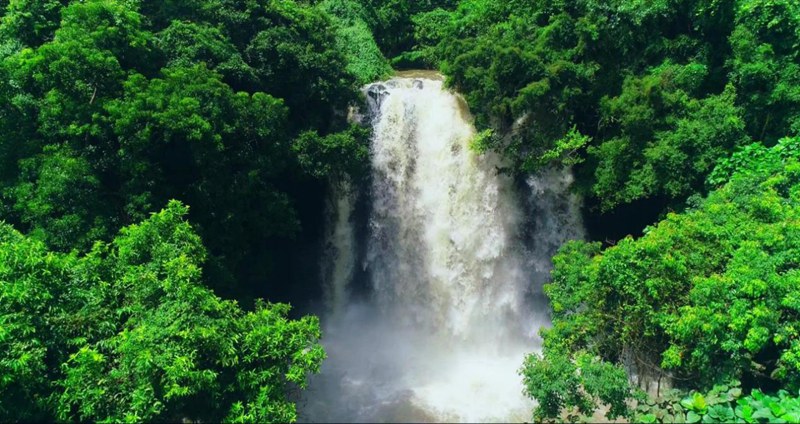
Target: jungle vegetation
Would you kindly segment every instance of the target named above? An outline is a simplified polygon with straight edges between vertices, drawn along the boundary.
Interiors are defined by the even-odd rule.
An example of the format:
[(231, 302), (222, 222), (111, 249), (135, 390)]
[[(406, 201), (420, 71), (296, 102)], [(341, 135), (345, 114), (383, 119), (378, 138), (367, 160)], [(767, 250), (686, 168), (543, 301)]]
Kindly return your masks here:
[[(343, 174), (357, 177), (365, 172), (369, 131), (347, 123), (347, 108), (361, 102), (360, 86), (403, 68), (437, 68), (468, 101), (481, 134), (472, 144), (477, 153), (493, 149), (509, 159), (509, 172), (520, 175), (555, 166), (573, 167), (587, 218), (623, 228), (620, 235), (595, 231), (589, 241), (567, 243), (558, 253), (548, 293), (554, 326), (543, 331), (544, 349), (520, 365), (527, 393), (538, 401), (535, 420), (580, 420), (603, 406), (610, 416), (651, 422), (800, 421), (800, 56), (800, 3), (793, 0), (197, 0), (0, 0), (0, 417), (5, 421), (291, 421), (297, 418), (294, 399), (324, 359), (317, 318), (291, 313), (288, 303), (307, 291), (308, 246), (318, 235), (326, 182)], [(675, 389), (654, 394), (640, 391), (637, 375), (670, 379)], [(639, 220), (612, 222), (641, 210)]]

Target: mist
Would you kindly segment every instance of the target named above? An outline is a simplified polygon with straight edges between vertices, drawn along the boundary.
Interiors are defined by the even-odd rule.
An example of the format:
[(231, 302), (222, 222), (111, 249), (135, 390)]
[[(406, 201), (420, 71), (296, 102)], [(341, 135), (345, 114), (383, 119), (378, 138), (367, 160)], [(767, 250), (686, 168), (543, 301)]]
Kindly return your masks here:
[(446, 90), (436, 74), (413, 74), (364, 87), (368, 104), (360, 119), (375, 129), (371, 149), (371, 178), (365, 182), (337, 181), (330, 193), (323, 273), (326, 297), (323, 316), (324, 344), (329, 355), (319, 376), (315, 376), (301, 406), (301, 419), (308, 422), (494, 422), (529, 421), (533, 403), (524, 393), (519, 371), (525, 355), (540, 349), (539, 329), (550, 322), (541, 288), (548, 275), (552, 253), (566, 239), (583, 237), (578, 198), (567, 191), (572, 178), (569, 170), (550, 170), (521, 180), (498, 171), (506, 165), (493, 153), (478, 155), (468, 147), (476, 133), (466, 104), (460, 96)]

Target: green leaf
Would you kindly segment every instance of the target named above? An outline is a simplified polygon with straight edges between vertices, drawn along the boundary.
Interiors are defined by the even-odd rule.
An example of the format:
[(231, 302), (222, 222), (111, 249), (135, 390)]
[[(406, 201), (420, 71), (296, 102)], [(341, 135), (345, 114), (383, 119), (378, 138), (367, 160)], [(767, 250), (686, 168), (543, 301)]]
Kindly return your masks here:
[(771, 410), (767, 408), (756, 409), (752, 414), (752, 419), (757, 420), (762, 418), (770, 420), (776, 418), (773, 414)]
[(733, 409), (730, 405), (716, 405), (709, 411), (709, 415), (714, 414), (714, 418), (718, 419), (720, 421), (726, 422), (733, 421), (736, 416)]
[(774, 401), (768, 403), (768, 406), (770, 410), (775, 417), (780, 417), (786, 413), (786, 409), (779, 403)]
[(699, 392), (694, 394), (692, 397), (692, 409), (698, 412), (705, 411), (707, 407), (706, 401), (703, 395)]
[(748, 423), (754, 422), (752, 417), (753, 409), (750, 405), (740, 405), (735, 408), (735, 415), (743, 420)]
[(701, 421), (702, 417), (694, 411), (688, 411), (686, 415), (686, 422), (692, 424), (697, 423)]
[(646, 415), (641, 415), (637, 417), (637, 421), (644, 423), (655, 423), (657, 420), (655, 415), (653, 414), (644, 414)]
[(780, 417), (784, 419), (788, 422), (792, 422), (796, 423), (800, 422), (800, 411), (790, 411)]

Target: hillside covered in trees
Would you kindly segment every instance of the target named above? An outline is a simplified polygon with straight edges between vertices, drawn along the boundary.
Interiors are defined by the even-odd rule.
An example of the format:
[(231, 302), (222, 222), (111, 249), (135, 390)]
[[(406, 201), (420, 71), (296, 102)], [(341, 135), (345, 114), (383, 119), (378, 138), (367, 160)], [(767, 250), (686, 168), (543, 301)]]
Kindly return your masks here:
[[(610, 417), (653, 422), (800, 422), (800, 47), (800, 3), (794, 0), (258, 0), (153, 1), (149, 0), (0, 0), (0, 421), (189, 421), (284, 422), (296, 420), (298, 394), (325, 360), (318, 318), (294, 312), (319, 294), (317, 278), (325, 198), (331, 180), (368, 178), (370, 130), (348, 120), (349, 112), (366, 101), (359, 88), (403, 69), (437, 69), (468, 102), (478, 133), (470, 145), (476, 154), (499, 153), (507, 164), (499, 172), (519, 177), (553, 168), (571, 167), (576, 175), (572, 190), (581, 196), (590, 240), (568, 242), (553, 259), (552, 282), (546, 286), (553, 327), (542, 330), (543, 348), (519, 365), (527, 395), (537, 400), (534, 420), (577, 420), (601, 410)], [(645, 393), (638, 383), (647, 378), (669, 381), (674, 390)]]

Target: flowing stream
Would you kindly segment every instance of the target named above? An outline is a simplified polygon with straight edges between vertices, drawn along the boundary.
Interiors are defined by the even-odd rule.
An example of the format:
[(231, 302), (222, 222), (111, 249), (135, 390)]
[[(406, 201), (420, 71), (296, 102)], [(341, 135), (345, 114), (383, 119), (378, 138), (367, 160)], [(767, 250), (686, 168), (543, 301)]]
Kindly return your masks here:
[(324, 343), (329, 356), (320, 375), (314, 378), (301, 404), (301, 420), (312, 422), (396, 422), (419, 421), (505, 422), (529, 420), (533, 403), (523, 395), (519, 370), (525, 354), (538, 350), (538, 329), (548, 323), (546, 302), (541, 292), (555, 249), (567, 239), (583, 237), (577, 198), (567, 191), (572, 178), (569, 170), (550, 170), (522, 181), (502, 172), (505, 164), (493, 153), (477, 155), (468, 147), (475, 134), (467, 106), (461, 97), (444, 89), (439, 75), (425, 73), (402, 76), (365, 87), (369, 110), (362, 119), (375, 129), (371, 149), (371, 175), (368, 182), (338, 181), (331, 191), (325, 263), (323, 267), (327, 309), (323, 317)]

